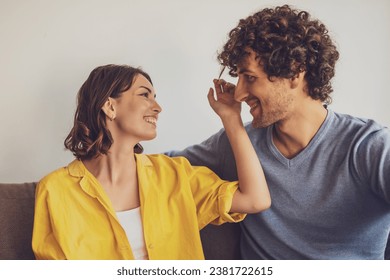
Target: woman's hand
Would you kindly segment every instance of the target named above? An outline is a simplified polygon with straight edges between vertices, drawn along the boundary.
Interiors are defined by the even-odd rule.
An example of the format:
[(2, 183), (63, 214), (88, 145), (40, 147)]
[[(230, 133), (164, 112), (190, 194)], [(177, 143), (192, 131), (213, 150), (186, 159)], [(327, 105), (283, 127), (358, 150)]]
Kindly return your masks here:
[(236, 101), (235, 101), (234, 97), (235, 85), (227, 82), (222, 79), (214, 79), (213, 81), (215, 89), (216, 95), (216, 99), (214, 96), (214, 91), (211, 87), (208, 93), (208, 97), (209, 103), (212, 108), (219, 116), (223, 121), (229, 119), (233, 117), (241, 117), (241, 103)]
[(234, 154), (239, 182), (239, 190), (234, 193), (231, 209), (231, 212), (246, 213), (256, 213), (264, 210), (270, 207), (271, 201), (267, 183), (258, 157), (254, 149), (241, 119), (241, 103), (236, 101), (234, 97), (235, 86), (232, 84), (220, 79), (218, 80), (213, 80), (216, 93), (216, 98), (215, 100), (213, 88), (209, 88), (208, 99), (211, 106), (221, 119)]

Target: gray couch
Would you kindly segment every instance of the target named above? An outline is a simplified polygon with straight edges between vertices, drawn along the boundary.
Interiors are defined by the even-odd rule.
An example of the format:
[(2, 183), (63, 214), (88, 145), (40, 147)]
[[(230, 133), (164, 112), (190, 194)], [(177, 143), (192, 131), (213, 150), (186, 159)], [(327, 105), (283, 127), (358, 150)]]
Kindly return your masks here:
[[(0, 184), (0, 260), (9, 259), (9, 260), (30, 259), (34, 259), (34, 255), (31, 248), (31, 243), (36, 183), (24, 183), (22, 184)], [(221, 226), (209, 225), (201, 231), (201, 236), (206, 259), (217, 259), (221, 260), (228, 259), (239, 259), (239, 244), (240, 230), (238, 224), (225, 224)], [(390, 238), (389, 240), (385, 258), (390, 260)]]

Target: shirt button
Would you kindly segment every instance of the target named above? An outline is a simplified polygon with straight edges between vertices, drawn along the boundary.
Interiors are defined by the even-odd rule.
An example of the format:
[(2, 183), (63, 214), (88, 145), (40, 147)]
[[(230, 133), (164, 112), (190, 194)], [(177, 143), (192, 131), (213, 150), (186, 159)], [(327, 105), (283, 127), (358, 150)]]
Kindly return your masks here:
[(153, 249), (154, 248), (153, 244), (149, 244), (148, 248), (151, 249)]

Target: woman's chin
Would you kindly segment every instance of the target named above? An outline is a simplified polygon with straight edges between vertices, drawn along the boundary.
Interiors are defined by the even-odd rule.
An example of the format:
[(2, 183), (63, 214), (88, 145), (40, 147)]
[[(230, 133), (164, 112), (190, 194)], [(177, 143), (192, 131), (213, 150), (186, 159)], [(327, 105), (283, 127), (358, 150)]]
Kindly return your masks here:
[(143, 137), (145, 138), (140, 141), (149, 141), (153, 140), (157, 138), (157, 133), (155, 133), (150, 135)]

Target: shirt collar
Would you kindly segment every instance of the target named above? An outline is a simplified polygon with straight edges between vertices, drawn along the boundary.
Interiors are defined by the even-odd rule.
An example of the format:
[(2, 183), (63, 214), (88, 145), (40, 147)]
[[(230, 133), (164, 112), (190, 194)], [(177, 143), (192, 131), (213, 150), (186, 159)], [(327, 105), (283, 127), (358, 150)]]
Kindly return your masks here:
[[(71, 176), (78, 177), (84, 177), (86, 172), (86, 169), (84, 165), (80, 160), (76, 159), (75, 160), (70, 163), (69, 163), (68, 167), (69, 173)], [(147, 156), (143, 154), (139, 154), (135, 153), (135, 158), (136, 156), (137, 163), (145, 167), (153, 166), (152, 162), (150, 160)]]
[(90, 196), (97, 199), (110, 213), (114, 213), (114, 210), (112, 206), (111, 202), (98, 181), (91, 173), (90, 174), (81, 160), (76, 159), (70, 163), (67, 168), (70, 175), (77, 178), (80, 178), (79, 183), (80, 186), (83, 191)]
[(68, 170), (70, 175), (76, 177), (82, 177), (85, 175), (86, 171), (84, 164), (80, 161), (80, 160), (76, 159), (75, 160), (71, 162), (68, 166)]
[(135, 156), (137, 161), (137, 165), (141, 165), (145, 167), (149, 167), (153, 166), (152, 162), (151, 161), (148, 156), (147, 156), (143, 154), (139, 154), (135, 153)]

